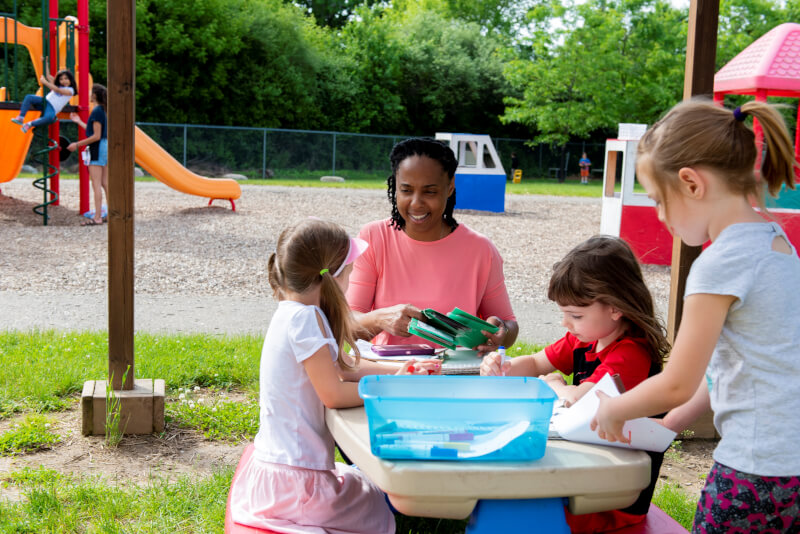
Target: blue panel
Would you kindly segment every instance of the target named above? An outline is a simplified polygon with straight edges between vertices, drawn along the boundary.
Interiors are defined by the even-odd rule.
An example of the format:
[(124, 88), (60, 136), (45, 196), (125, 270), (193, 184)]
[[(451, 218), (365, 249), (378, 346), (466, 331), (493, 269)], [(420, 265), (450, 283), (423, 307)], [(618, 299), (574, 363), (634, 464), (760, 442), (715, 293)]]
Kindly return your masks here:
[(506, 174), (462, 174), (456, 173), (455, 177), (456, 193), (456, 209), (468, 209), (497, 212), (504, 212), (504, 207), (506, 180)]
[(503, 500), (480, 500), (476, 506), (471, 516), (465, 534), (485, 534), (527, 532), (534, 532), (552, 534), (569, 534), (570, 530), (566, 523), (564, 511), (565, 501), (561, 498), (544, 498), (538, 499)]

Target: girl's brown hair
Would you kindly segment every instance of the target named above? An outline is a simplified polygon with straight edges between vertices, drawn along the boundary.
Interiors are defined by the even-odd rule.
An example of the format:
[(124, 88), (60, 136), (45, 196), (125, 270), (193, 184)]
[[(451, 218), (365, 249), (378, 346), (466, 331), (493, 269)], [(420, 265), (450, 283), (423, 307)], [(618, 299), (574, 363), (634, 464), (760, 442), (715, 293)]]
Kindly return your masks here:
[(612, 306), (621, 312), (627, 325), (626, 335), (646, 339), (650, 350), (651, 361), (660, 369), (664, 358), (670, 350), (664, 327), (656, 317), (652, 296), (646, 285), (638, 262), (629, 246), (621, 239), (609, 236), (595, 236), (574, 247), (563, 259), (554, 265), (548, 291), (548, 298), (562, 306), (589, 306), (596, 302)]
[(756, 147), (754, 133), (743, 120), (750, 114), (758, 120), (763, 130), (766, 152), (762, 163), (761, 174), (770, 193), (774, 196), (784, 183), (790, 188), (794, 188), (796, 163), (791, 140), (782, 117), (773, 106), (763, 102), (751, 101), (732, 111), (703, 98), (697, 98), (682, 102), (674, 107), (645, 133), (638, 144), (637, 157), (647, 156), (655, 183), (665, 200), (667, 188), (676, 189), (678, 182), (678, 171), (684, 167), (707, 167), (723, 175), (731, 191), (755, 200), (763, 209), (763, 195), (755, 176)]
[(275, 252), (270, 255), (268, 263), (268, 279), (277, 300), (283, 300), (286, 290), (298, 293), (303, 293), (320, 283), (320, 306), (328, 321), (339, 350), (337, 357), (338, 364), (345, 369), (353, 369), (350, 365), (342, 359), (342, 346), (347, 342), (355, 352), (357, 365), (361, 357), (355, 342), (358, 327), (352, 315), (344, 294), (332, 275), (345, 260), (349, 249), (350, 238), (346, 231), (337, 224), (317, 219), (306, 219), (287, 228), (280, 234)]

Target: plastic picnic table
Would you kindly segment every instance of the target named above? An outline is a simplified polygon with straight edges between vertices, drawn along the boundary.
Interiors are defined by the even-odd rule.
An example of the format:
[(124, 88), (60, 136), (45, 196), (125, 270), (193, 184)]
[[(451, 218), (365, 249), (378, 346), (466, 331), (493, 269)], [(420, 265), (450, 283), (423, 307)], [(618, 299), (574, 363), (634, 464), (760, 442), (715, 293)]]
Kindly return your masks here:
[(576, 443), (558, 439), (548, 440), (544, 457), (538, 460), (521, 462), (479, 461), (383, 460), (373, 455), (370, 448), (367, 418), (363, 407), (337, 410), (326, 409), (326, 422), (341, 450), (375, 483), (385, 492), (394, 508), (405, 515), (453, 519), (471, 518), (467, 532), (471, 534), (528, 529), (535, 525), (543, 532), (570, 533), (564, 520), (563, 505), (567, 505), (570, 513), (581, 514), (623, 508), (633, 503), (650, 480), (650, 460), (646, 453), (638, 450)]

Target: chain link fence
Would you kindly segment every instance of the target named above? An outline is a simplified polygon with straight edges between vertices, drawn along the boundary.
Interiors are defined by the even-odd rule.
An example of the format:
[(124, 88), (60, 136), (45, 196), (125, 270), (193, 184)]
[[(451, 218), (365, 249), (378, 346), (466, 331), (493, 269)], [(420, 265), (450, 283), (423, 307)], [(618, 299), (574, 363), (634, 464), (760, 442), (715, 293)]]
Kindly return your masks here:
[[(390, 172), (389, 154), (394, 144), (406, 138), (402, 135), (374, 135), (341, 132), (155, 123), (143, 123), (136, 124), (179, 162), (193, 172), (207, 177), (223, 177), (229, 174), (241, 175), (249, 179), (291, 178), (318, 178), (326, 174), (349, 178), (387, 177)], [(525, 139), (493, 138), (494, 143), (506, 172), (510, 172), (511, 154), (516, 153), (524, 179), (539, 178), (565, 178), (579, 175), (578, 161), (585, 150), (596, 170), (603, 169), (604, 144), (575, 142), (559, 147), (542, 144), (529, 146)], [(77, 140), (77, 127), (69, 121), (61, 121), (60, 135), (68, 141)], [(63, 172), (77, 172), (78, 162), (76, 153), (61, 163)], [(38, 168), (38, 161), (26, 162)]]

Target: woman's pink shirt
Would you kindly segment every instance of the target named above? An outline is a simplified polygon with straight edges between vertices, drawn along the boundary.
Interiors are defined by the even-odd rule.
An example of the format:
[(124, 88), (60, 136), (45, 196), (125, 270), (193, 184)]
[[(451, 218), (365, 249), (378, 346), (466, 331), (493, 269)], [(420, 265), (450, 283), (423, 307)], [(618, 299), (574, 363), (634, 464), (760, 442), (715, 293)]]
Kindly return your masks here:
[[(355, 262), (347, 293), (347, 299), (353, 311), (366, 312), (399, 304), (411, 304), (420, 309), (432, 308), (444, 314), (456, 307), (483, 318), (495, 316), (503, 320), (515, 320), (504, 281), (502, 258), (493, 243), (486, 237), (461, 224), (449, 235), (437, 241), (425, 242), (412, 239), (404, 232), (391, 227), (388, 219), (367, 223), (358, 234), (371, 245)], [(403, 337), (381, 332), (372, 341), (377, 344), (432, 343), (416, 336)]]

